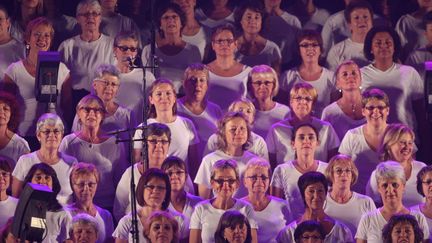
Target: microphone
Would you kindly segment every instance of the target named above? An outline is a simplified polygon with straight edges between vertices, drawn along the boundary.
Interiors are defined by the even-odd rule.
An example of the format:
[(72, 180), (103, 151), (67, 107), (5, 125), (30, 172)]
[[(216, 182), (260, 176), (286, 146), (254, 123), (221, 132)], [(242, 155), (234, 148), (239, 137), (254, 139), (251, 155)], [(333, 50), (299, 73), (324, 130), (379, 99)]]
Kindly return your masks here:
[(134, 62), (135, 58), (130, 56), (128, 56), (127, 58), (126, 56), (126, 60), (128, 63), (129, 69), (132, 70), (136, 67), (134, 64)]

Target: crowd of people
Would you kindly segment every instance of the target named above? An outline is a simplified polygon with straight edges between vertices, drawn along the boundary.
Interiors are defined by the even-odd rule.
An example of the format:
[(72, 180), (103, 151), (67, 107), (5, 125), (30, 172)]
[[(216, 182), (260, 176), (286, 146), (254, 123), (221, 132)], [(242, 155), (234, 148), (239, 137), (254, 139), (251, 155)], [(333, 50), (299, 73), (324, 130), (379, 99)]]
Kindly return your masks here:
[[(73, 17), (65, 14), (57, 0), (20, 0), (0, 8), (0, 242), (20, 242), (19, 236), (13, 233), (14, 216), (21, 194), (28, 183), (43, 185), (55, 196), (48, 198), (43, 242), (132, 242), (137, 234), (137, 242), (189, 242), (193, 243), (228, 242), (264, 243), (277, 242), (429, 242), (432, 230), (432, 158), (431, 124), (427, 119), (424, 80), (426, 76), (425, 62), (432, 59), (432, 0), (408, 0), (416, 8), (404, 13), (393, 1), (343, 0), (344, 9), (332, 14), (315, 0), (211, 0), (164, 0), (156, 3), (152, 19), (143, 15), (148, 13), (147, 1), (103, 0), (80, 0)], [(45, 51), (57, 51), (61, 59), (55, 73), (41, 74), (41, 62)], [(55, 78), (56, 90), (48, 102), (39, 96), (37, 82), (47, 76)], [(129, 11), (122, 11), (125, 5), (131, 5)]]

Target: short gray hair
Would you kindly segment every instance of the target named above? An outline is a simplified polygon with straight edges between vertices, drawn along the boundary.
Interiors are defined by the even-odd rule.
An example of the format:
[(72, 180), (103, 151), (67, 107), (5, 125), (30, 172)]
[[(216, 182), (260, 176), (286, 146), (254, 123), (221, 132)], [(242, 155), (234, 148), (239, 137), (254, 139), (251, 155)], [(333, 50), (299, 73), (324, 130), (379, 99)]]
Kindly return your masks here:
[(400, 163), (393, 161), (385, 161), (378, 164), (375, 171), (375, 177), (378, 184), (380, 180), (387, 179), (400, 179), (404, 185), (405, 183), (406, 185), (406, 178), (405, 174), (404, 169)]
[(90, 215), (85, 213), (80, 213), (74, 216), (73, 216), (70, 229), (70, 234), (74, 233), (73, 232), (73, 227), (76, 225), (88, 225), (94, 228), (95, 231), (98, 236), (99, 232), (98, 223), (96, 219)]
[(40, 132), (42, 128), (48, 125), (49, 126), (54, 126), (60, 128), (64, 133), (64, 124), (62, 120), (58, 115), (51, 113), (44, 113), (46, 114), (41, 115), (38, 120), (37, 122), (36, 129), (36, 135)]
[(217, 171), (219, 171), (225, 169), (230, 169), (234, 170), (236, 177), (237, 181), (238, 180), (240, 179), (240, 175), (238, 166), (236, 161), (232, 159), (222, 159), (217, 161), (216, 161), (214, 165), (212, 166), (211, 171), (211, 179), (214, 179), (215, 173)]
[(88, 6), (95, 7), (100, 14), (102, 12), (102, 8), (98, 0), (83, 0), (79, 2), (76, 9), (76, 16), (78, 16), (80, 14), (83, 7)]
[(120, 77), (120, 72), (116, 66), (109, 64), (102, 64), (98, 66), (95, 72), (95, 80), (102, 78), (103, 75), (107, 74), (113, 76), (114, 76), (119, 80), (120, 80), (119, 75)]

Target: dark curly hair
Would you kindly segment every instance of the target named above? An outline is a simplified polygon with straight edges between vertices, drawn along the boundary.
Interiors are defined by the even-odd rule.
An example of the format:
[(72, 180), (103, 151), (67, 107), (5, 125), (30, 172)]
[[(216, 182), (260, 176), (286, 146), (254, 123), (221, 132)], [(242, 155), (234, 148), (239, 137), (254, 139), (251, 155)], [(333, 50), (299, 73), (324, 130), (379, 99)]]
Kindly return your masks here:
[(394, 227), (399, 223), (408, 223), (413, 227), (414, 233), (414, 241), (415, 243), (419, 243), (423, 242), (424, 234), (418, 223), (416, 219), (413, 215), (407, 214), (397, 214), (392, 216), (388, 222), (384, 227), (382, 231), (382, 235), (383, 241), (385, 243), (392, 243), (392, 239), (391, 235)]
[(365, 38), (363, 52), (365, 56), (368, 60), (373, 61), (375, 57), (374, 56), (371, 52), (372, 48), (372, 43), (373, 39), (377, 33), (381, 33), (382, 32), (387, 33), (391, 36), (393, 40), (394, 50), (393, 57), (393, 61), (396, 62), (399, 60), (399, 56), (402, 48), (400, 38), (396, 31), (392, 28), (387, 26), (375, 26), (370, 29)]
[(10, 113), (11, 113), (9, 121), (7, 125), (9, 130), (15, 132), (19, 125), (21, 117), (21, 109), (19, 109), (19, 106), (18, 101), (11, 93), (3, 91), (0, 91), (0, 103), (4, 103), (8, 105), (10, 108)]

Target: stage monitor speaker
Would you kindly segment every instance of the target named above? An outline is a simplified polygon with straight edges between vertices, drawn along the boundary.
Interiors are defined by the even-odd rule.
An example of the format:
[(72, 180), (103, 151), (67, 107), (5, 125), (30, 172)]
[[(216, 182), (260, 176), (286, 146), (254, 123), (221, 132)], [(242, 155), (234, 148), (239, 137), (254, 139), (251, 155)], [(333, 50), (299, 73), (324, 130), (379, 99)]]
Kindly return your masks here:
[(60, 53), (58, 52), (39, 51), (38, 56), (38, 60), (36, 70), (37, 71), (36, 76), (35, 88), (36, 94), (35, 93), (37, 102), (50, 103), (56, 103), (58, 92), (57, 87), (57, 83), (58, 73), (60, 61)]
[(22, 241), (24, 240), (40, 242), (43, 240), (46, 229), (46, 214), (48, 203), (52, 200), (53, 194), (51, 189), (46, 186), (37, 184), (27, 183), (27, 184), (21, 193), (15, 212), (12, 227), (12, 234)]
[(426, 62), (425, 63), (425, 74), (424, 89), (426, 105), (427, 118), (430, 123), (432, 123), (432, 61), (428, 61)]

